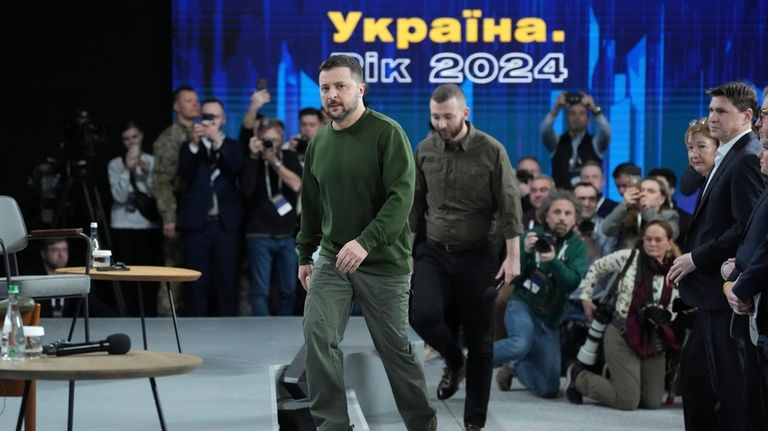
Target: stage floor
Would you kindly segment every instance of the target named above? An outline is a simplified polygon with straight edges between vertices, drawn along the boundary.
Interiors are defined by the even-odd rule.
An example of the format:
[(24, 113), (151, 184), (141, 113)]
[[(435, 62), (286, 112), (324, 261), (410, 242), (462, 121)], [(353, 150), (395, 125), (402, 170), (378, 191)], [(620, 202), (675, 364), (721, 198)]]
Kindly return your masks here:
[[(157, 384), (167, 427), (171, 430), (246, 430), (267, 431), (273, 429), (270, 366), (289, 363), (302, 343), (301, 317), (252, 318), (182, 318), (179, 322), (183, 352), (203, 357), (203, 366), (190, 374), (157, 378)], [(616, 430), (653, 429), (657, 431), (683, 429), (682, 407), (679, 397), (674, 406), (651, 411), (645, 410), (622, 412), (588, 403), (580, 406), (569, 404), (562, 396), (554, 400), (538, 399), (515, 383), (511, 392), (500, 392), (493, 383), (486, 431), (516, 430)], [(74, 415), (74, 430), (147, 430), (160, 429), (148, 379), (133, 380), (81, 381), (76, 384)], [(68, 386), (66, 382), (39, 381), (38, 385), (37, 406), (38, 431), (66, 429)], [(436, 385), (442, 373), (442, 359), (427, 358), (425, 365), (429, 393), (438, 412), (439, 431), (463, 430), (464, 387), (451, 399), (441, 403), (435, 397)], [(129, 335), (134, 349), (141, 348), (141, 332), (138, 318), (91, 319), (91, 339), (100, 340), (120, 331)], [(147, 319), (149, 350), (177, 351), (170, 318)], [(358, 351), (372, 345), (362, 318), (352, 317), (342, 346)], [(0, 387), (0, 430), (14, 430), (21, 398), (5, 398)], [(43, 319), (45, 344), (65, 337), (70, 320)], [(367, 419), (369, 429), (379, 431), (401, 431), (405, 428), (395, 415)], [(82, 339), (82, 327), (79, 321), (75, 340)], [(354, 431), (366, 430), (359, 423)]]

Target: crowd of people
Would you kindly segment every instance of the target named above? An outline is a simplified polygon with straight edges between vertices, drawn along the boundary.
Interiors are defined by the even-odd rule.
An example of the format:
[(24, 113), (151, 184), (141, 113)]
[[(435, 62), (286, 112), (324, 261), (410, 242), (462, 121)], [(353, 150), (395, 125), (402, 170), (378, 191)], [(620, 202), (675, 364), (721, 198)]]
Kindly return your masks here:
[[(466, 381), (464, 421), (467, 431), (484, 428), (494, 368), (499, 389), (508, 391), (516, 381), (537, 396), (550, 399), (563, 394), (574, 404), (587, 399), (621, 410), (661, 407), (665, 393), (682, 394), (686, 429), (760, 430), (768, 428), (768, 327), (759, 294), (767, 289), (768, 199), (764, 191), (768, 172), (768, 88), (758, 109), (756, 90), (743, 82), (729, 82), (708, 90), (710, 116), (692, 121), (681, 136), (689, 162), (687, 167), (656, 167), (646, 172), (631, 162), (619, 164), (611, 173), (622, 200), (618, 203), (605, 197), (604, 155), (611, 146), (611, 123), (590, 94), (563, 92), (541, 123), (542, 144), (551, 152), (551, 175), (546, 175), (536, 157), (522, 156), (514, 168), (503, 144), (468, 121), (470, 109), (460, 87), (447, 83), (434, 90), (428, 102), (431, 132), (412, 149), (409, 138), (396, 121), (363, 105), (366, 88), (359, 63), (347, 56), (332, 56), (320, 66), (319, 81), (322, 109), (306, 108), (300, 111), (300, 133), (287, 139), (283, 121), (259, 114), (271, 97), (267, 89), (254, 91), (238, 137), (225, 136), (226, 110), (220, 99), (199, 100), (193, 88), (181, 87), (172, 95), (176, 121), (156, 138), (151, 155), (144, 150), (141, 126), (129, 121), (121, 132), (126, 154), (111, 161), (108, 168), (112, 197), (111, 229), (122, 260), (139, 263), (149, 258), (202, 271), (184, 304), (190, 316), (279, 315), (303, 314), (311, 411), (319, 430), (348, 429), (339, 344), (354, 303), (363, 315), (384, 365), (407, 430), (437, 430), (436, 418), (423, 375), (407, 340), (408, 323), (446, 362), (435, 398), (450, 399)], [(679, 185), (675, 171), (683, 171), (678, 190), (687, 195), (698, 193), (693, 215), (678, 207), (673, 197)], [(54, 266), (64, 244), (49, 244), (41, 257)], [(559, 136), (552, 126), (563, 109), (568, 128)], [(603, 343), (600, 351), (576, 354), (583, 342)], [(244, 296), (238, 279), (244, 268), (249, 282)], [(169, 305), (158, 302), (144, 306), (162, 313)], [(597, 124), (595, 136), (588, 131), (592, 120)], [(237, 304), (247, 297), (246, 313)]]

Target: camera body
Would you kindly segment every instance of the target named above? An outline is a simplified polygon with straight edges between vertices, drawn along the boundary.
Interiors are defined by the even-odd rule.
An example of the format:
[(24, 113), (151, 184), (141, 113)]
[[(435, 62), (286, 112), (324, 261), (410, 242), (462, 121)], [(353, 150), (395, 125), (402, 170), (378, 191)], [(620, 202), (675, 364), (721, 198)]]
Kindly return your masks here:
[(516, 171), (516, 178), (519, 183), (530, 183), (534, 178), (534, 174), (529, 171), (525, 169), (519, 169), (517, 170)]
[(262, 145), (265, 150), (274, 148), (274, 143), (270, 140), (262, 140)]
[(557, 238), (553, 235), (549, 233), (543, 233), (538, 235), (538, 239), (534, 245), (535, 250), (540, 253), (545, 253), (555, 249), (557, 242)]
[(566, 103), (569, 105), (574, 105), (580, 103), (585, 94), (584, 92), (570, 93), (572, 92), (566, 92), (565, 95)]
[(585, 236), (589, 236), (593, 234), (595, 227), (595, 222), (589, 219), (585, 219), (578, 223), (577, 228), (580, 233)]
[(214, 123), (213, 122), (215, 118), (213, 114), (209, 114), (205, 113), (201, 115), (201, 124), (205, 125), (209, 125)]
[(308, 147), (310, 139), (307, 137), (302, 135), (297, 141), (296, 148), (296, 152), (301, 154), (305, 153)]
[(648, 303), (638, 310), (638, 320), (641, 325), (653, 325), (657, 327), (665, 327), (671, 325), (671, 313), (667, 310), (658, 306), (656, 303)]
[(598, 350), (606, 328), (612, 319), (614, 311), (614, 306), (601, 302), (598, 306), (588, 330), (587, 339), (580, 349), (577, 355), (577, 360), (583, 364), (589, 366), (595, 364), (598, 356)]

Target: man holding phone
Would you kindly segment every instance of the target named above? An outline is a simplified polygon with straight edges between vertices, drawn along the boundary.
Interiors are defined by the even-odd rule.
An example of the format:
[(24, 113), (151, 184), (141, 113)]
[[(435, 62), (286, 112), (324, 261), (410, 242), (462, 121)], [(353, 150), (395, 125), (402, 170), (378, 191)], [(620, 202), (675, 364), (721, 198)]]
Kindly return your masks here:
[[(240, 142), (226, 137), (222, 129), (226, 121), (222, 102), (216, 99), (210, 99), (202, 103), (202, 122), (194, 125), (192, 139), (180, 148), (178, 175), (186, 187), (180, 198), (177, 226), (182, 233), (182, 245), (186, 266), (201, 272), (201, 277), (192, 283), (193, 297), (191, 312), (192, 316), (233, 316), (237, 314), (237, 276), (238, 272), (237, 243), (242, 216), (241, 196), (237, 184), (243, 161), (244, 151)], [(214, 291), (217, 304), (209, 306), (210, 291)]]
[(249, 106), (243, 118), (238, 137), (239, 141), (246, 145), (258, 130), (260, 122), (263, 116), (259, 111), (263, 106), (271, 101), (271, 96), (268, 89), (268, 81), (263, 78), (257, 80), (256, 86), (256, 90), (251, 94)]

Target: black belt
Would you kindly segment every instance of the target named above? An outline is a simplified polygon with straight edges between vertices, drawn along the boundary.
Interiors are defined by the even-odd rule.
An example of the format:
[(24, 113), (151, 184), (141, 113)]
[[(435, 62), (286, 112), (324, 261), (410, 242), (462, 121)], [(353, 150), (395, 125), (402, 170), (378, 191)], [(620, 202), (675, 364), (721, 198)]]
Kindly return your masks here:
[(437, 248), (443, 251), (451, 253), (456, 252), (461, 252), (486, 247), (489, 245), (489, 241), (485, 240), (463, 243), (443, 243), (439, 242), (429, 239), (425, 241), (432, 246)]

